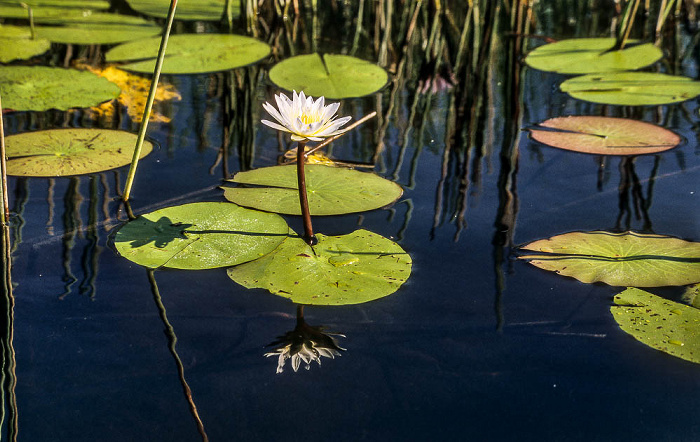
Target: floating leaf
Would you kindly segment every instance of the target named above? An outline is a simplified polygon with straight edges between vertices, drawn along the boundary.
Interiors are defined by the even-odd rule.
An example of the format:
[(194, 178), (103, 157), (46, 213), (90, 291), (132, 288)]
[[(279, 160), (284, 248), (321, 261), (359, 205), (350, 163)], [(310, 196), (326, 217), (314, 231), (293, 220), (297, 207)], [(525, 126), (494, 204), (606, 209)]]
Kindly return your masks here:
[(667, 75), (658, 73), (636, 72), (621, 72), (606, 74), (591, 74), (572, 78), (562, 83), (560, 89), (574, 98), (596, 103), (619, 105), (656, 105), (680, 102), (693, 98), (700, 94), (700, 83), (687, 77)]
[(0, 63), (7, 63), (16, 60), (25, 60), (44, 53), (50, 49), (50, 42), (45, 39), (31, 39), (31, 33), (28, 28), (16, 26), (0, 26)]
[(114, 239), (116, 248), (120, 255), (140, 265), (150, 268), (168, 268), (198, 270), (235, 265), (256, 259), (275, 249), (288, 235), (288, 227), (283, 218), (278, 215), (243, 208), (227, 202), (199, 202), (161, 209), (141, 216), (123, 226), (116, 234)]
[[(175, 20), (184, 20), (219, 21), (225, 12), (225, 8), (227, 0), (179, 0), (177, 6)], [(143, 14), (166, 19), (171, 0), (127, 0), (127, 3), (135, 10)], [(231, 6), (234, 18), (239, 16), (240, 12), (240, 0), (231, 0)]]
[(543, 45), (530, 52), (524, 60), (527, 65), (538, 70), (568, 74), (583, 74), (635, 70), (649, 65), (660, 59), (663, 55), (662, 51), (651, 43), (629, 45), (622, 50), (611, 51), (617, 40), (613, 38), (578, 38), (564, 40)]
[(364, 96), (376, 92), (387, 84), (388, 76), (385, 70), (375, 64), (350, 56), (313, 53), (292, 57), (277, 64), (270, 70), (269, 75), (270, 80), (281, 88), (291, 91), (303, 92), (307, 95), (316, 97), (323, 96), (327, 98), (336, 99)]
[[(270, 52), (270, 48), (267, 44), (252, 38), (237, 35), (221, 34), (182, 34), (170, 36), (162, 70), (163, 74), (189, 74), (213, 72), (228, 70), (248, 65), (256, 62), (267, 56)], [(107, 62), (135, 62), (120, 66), (123, 69), (138, 72), (149, 73), (153, 72), (161, 38), (154, 38), (131, 42), (116, 47), (107, 52), (106, 57)]]
[(692, 306), (696, 308), (700, 309), (700, 283), (694, 284), (686, 288), (685, 292), (684, 292), (682, 300)]
[(0, 17), (26, 19), (28, 19), (28, 10), (21, 5), (23, 3), (31, 8), (35, 21), (40, 21), (44, 18), (49, 17), (56, 17), (71, 13), (88, 14), (92, 12), (91, 10), (105, 10), (109, 8), (110, 4), (108, 0), (17, 0), (15, 1), (5, 1), (0, 4)]
[[(6, 137), (7, 171), (8, 175), (52, 177), (94, 173), (130, 164), (138, 135), (122, 131), (102, 129), (69, 128), (29, 132)], [(151, 152), (153, 145), (149, 142), (144, 142), (141, 158)]]
[(615, 286), (625, 286), (648, 287), (686, 285), (700, 281), (700, 244), (666, 236), (631, 232), (615, 233), (600, 231), (574, 232), (532, 242), (523, 246), (521, 250), (537, 252), (519, 257), (540, 268), (574, 278), (585, 283), (602, 282)]
[[(399, 185), (374, 174), (348, 169), (311, 164), (305, 166), (305, 171), (309, 208), (312, 215), (332, 215), (358, 212), (376, 209), (391, 204), (399, 198), (403, 191)], [(295, 164), (257, 169), (236, 174), (230, 182), (266, 187), (243, 188), (245, 187), (225, 188), (225, 198), (237, 204), (271, 212), (295, 215), (301, 215)]]
[(636, 288), (629, 288), (614, 297), (615, 305), (610, 308), (614, 318), (624, 331), (646, 345), (677, 357), (696, 363), (700, 363), (700, 310), (668, 300)]
[(412, 262), (410, 256), (396, 243), (366, 230), (358, 230), (350, 234), (341, 236), (317, 235), (319, 242), (312, 248), (297, 236), (289, 237), (273, 252), (257, 260), (228, 269), (228, 275), (236, 282), (248, 288), (264, 288), (275, 294), (288, 298), (299, 304), (328, 305), (359, 304), (380, 298), (395, 292), (410, 276)]
[(58, 68), (37, 66), (2, 66), (0, 70), (0, 93), (5, 108), (17, 111), (42, 111), (50, 109), (66, 110), (71, 108), (84, 107), (90, 107), (115, 98), (119, 95), (120, 91), (119, 87), (105, 79), (89, 72)]
[(672, 148), (681, 143), (681, 137), (671, 131), (650, 123), (629, 119), (592, 116), (570, 116), (549, 119), (537, 126), (543, 129), (531, 129), (532, 138), (547, 145), (567, 150), (600, 155), (637, 155), (661, 152)]

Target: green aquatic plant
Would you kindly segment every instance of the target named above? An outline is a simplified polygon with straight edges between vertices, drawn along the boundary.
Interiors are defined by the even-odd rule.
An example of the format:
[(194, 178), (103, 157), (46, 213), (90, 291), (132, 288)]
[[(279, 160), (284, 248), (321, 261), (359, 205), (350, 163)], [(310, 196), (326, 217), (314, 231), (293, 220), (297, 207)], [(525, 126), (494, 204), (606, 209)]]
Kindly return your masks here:
[[(225, 13), (225, 9), (227, 5), (234, 11), (231, 18), (237, 18), (240, 10), (240, 0), (179, 0), (178, 5), (178, 10), (175, 18), (178, 20), (193, 21), (219, 21)], [(135, 10), (143, 14), (160, 18), (167, 18), (167, 8), (170, 0), (126, 0), (129, 5)]]
[(31, 30), (29, 28), (7, 25), (0, 25), (0, 63), (7, 63), (16, 60), (25, 60), (44, 53), (49, 50), (51, 45), (49, 40), (41, 38), (37, 39), (33, 38)]

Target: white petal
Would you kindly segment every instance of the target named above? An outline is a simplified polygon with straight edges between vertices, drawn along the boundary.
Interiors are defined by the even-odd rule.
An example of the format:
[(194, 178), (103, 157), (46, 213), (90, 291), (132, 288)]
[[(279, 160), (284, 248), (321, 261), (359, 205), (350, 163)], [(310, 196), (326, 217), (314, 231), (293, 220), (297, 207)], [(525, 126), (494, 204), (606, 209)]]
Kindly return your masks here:
[(324, 110), (323, 117), (321, 117), (325, 120), (326, 120), (330, 119), (337, 111), (341, 103), (337, 102), (327, 106)]
[[(294, 134), (292, 134), (291, 137), (292, 141), (296, 141), (298, 142), (303, 141), (308, 139), (305, 137)], [(322, 139), (307, 138), (315, 141), (319, 141)]]
[(293, 355), (291, 359), (292, 359), (291, 364), (294, 371), (297, 372), (300, 365), (301, 359), (298, 354), (294, 355)]
[(291, 131), (287, 128), (271, 121), (267, 120), (261, 120), (262, 123), (272, 128), (283, 131), (288, 132), (290, 132)]

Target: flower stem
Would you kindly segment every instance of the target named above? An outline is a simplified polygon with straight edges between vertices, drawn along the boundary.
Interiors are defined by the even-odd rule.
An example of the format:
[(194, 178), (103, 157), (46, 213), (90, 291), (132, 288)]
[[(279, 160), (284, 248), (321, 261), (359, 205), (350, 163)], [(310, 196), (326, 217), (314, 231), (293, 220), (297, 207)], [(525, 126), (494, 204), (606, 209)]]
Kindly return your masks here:
[(314, 235), (308, 203), (304, 167), (306, 159), (305, 149), (306, 141), (307, 140), (298, 142), (297, 151), (297, 173), (299, 197), (304, 226), (304, 234), (303, 238), (308, 245), (312, 246), (318, 243), (316, 236)]

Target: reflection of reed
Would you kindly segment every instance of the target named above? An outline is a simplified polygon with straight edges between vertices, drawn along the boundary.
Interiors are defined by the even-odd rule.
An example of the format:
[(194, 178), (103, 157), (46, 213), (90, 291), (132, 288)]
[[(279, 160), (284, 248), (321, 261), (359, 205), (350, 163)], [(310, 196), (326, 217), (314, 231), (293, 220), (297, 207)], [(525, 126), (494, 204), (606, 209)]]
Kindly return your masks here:
[(80, 206), (83, 199), (79, 188), (80, 182), (80, 178), (71, 176), (68, 188), (64, 196), (63, 230), (62, 241), (62, 265), (64, 270), (64, 274), (62, 279), (65, 283), (64, 291), (58, 298), (63, 299), (72, 292), (72, 286), (77, 282), (77, 278), (73, 273), (72, 268), (72, 254), (75, 243), (75, 238), (78, 234), (82, 222), (80, 219)]
[[(0, 343), (2, 354), (2, 370), (0, 374), (0, 400), (2, 401), (0, 415), (0, 429), (7, 428), (7, 441), (16, 441), (18, 432), (18, 415), (17, 400), (15, 391), (17, 382), (16, 371), (16, 358), (13, 340), (14, 336), (14, 300), (11, 276), (11, 257), (12, 253), (10, 227), (6, 224), (2, 224), (2, 246), (3, 260), (2, 283), (3, 287), (2, 308), (2, 327), (0, 327)], [(5, 440), (1, 434), (0, 440)]]
[(632, 213), (637, 220), (642, 219), (643, 225), (640, 231), (644, 233), (653, 233), (652, 224), (649, 213), (652, 201), (653, 188), (660, 164), (660, 156), (656, 155), (654, 158), (654, 164), (648, 180), (646, 197), (643, 193), (643, 190), (641, 182), (635, 170), (635, 157), (622, 157), (619, 164), (620, 176), (620, 182), (618, 188), (618, 193), (619, 201), (618, 205), (619, 211), (616, 221), (615, 230), (621, 232), (631, 230)]

